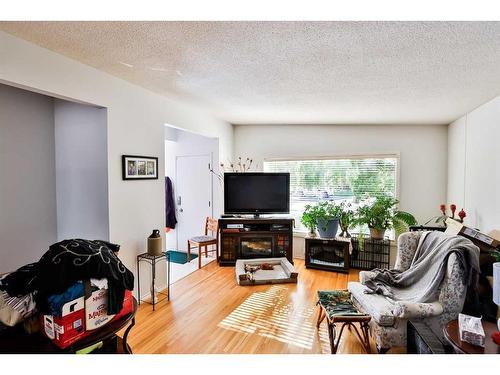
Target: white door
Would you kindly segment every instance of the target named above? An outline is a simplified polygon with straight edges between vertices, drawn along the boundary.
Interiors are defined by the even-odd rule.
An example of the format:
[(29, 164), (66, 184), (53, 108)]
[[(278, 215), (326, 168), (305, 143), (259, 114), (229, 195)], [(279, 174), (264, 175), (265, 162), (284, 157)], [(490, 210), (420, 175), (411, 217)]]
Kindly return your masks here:
[(176, 227), (177, 231), (177, 247), (178, 251), (187, 251), (187, 241), (190, 237), (204, 235), (204, 228), (206, 217), (213, 215), (212, 204), (212, 177), (208, 167), (211, 162), (211, 155), (201, 155), (199, 156), (178, 156), (176, 159), (176, 187), (175, 192), (176, 214), (178, 222)]

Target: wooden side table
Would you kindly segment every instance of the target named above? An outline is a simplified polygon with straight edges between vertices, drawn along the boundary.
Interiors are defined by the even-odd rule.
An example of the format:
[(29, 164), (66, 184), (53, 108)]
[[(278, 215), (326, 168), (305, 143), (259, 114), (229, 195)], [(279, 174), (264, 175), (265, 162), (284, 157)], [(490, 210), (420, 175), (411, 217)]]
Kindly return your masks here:
[(497, 326), (495, 323), (483, 321), (483, 328), (485, 332), (485, 347), (475, 346), (460, 340), (459, 335), (459, 327), (458, 320), (452, 320), (443, 329), (445, 339), (446, 339), (453, 348), (456, 353), (461, 354), (500, 354), (500, 346), (493, 342), (491, 335), (498, 330)]

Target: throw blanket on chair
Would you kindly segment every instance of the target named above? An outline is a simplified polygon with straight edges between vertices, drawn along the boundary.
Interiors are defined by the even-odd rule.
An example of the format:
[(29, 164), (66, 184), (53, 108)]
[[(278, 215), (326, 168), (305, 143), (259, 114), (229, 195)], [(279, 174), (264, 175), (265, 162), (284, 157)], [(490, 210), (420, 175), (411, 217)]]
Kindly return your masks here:
[(372, 270), (376, 275), (365, 282), (367, 289), (364, 293), (373, 294), (381, 294), (395, 301), (423, 302), (423, 303), (435, 300), (440, 286), (446, 274), (450, 255), (455, 254), (461, 267), (465, 270), (466, 283), (468, 287), (477, 285), (477, 279), (479, 272), (479, 248), (470, 241), (464, 237), (458, 236), (451, 237), (441, 232), (433, 231), (422, 234), (411, 265), (408, 270), (402, 271), (396, 270), (378, 269)]

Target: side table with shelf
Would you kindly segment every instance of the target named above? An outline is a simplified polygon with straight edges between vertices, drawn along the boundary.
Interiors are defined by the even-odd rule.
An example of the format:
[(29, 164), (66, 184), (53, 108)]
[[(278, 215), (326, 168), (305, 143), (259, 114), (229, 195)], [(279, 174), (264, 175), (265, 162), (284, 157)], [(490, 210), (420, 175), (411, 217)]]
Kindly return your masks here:
[[(162, 254), (157, 256), (151, 255), (146, 252), (141, 254), (137, 256), (137, 272), (138, 294), (138, 303), (144, 302), (149, 303), (153, 306), (153, 311), (155, 311), (155, 305), (160, 302), (164, 300), (170, 301), (170, 254), (166, 252), (162, 252)], [(140, 262), (146, 262), (150, 264), (151, 268), (151, 302), (143, 300), (141, 300), (140, 277)], [(167, 269), (167, 273), (166, 277), (167, 283), (167, 287), (166, 292), (159, 292), (157, 293), (166, 296), (160, 300), (156, 300), (154, 290), (155, 290), (156, 272), (156, 264), (162, 260), (166, 260)]]
[(349, 259), (350, 241), (342, 238), (334, 238), (330, 239), (315, 237), (307, 237), (305, 240), (305, 264), (306, 268), (312, 268), (330, 271), (343, 272), (349, 272)]
[(350, 259), (350, 267), (352, 268), (364, 270), (371, 270), (375, 268), (388, 269), (390, 268), (390, 254), (391, 242), (388, 238), (382, 239), (375, 239), (365, 236), (360, 235), (351, 237), (352, 249), (352, 253)]

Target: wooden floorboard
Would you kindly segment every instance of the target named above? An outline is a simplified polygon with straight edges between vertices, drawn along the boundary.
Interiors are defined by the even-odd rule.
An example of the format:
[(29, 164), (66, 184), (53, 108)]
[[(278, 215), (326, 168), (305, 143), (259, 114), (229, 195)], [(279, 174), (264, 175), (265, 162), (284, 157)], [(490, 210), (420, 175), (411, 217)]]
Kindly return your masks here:
[[(139, 307), (136, 318), (136, 324), (129, 336), (129, 343), (134, 353), (181, 353), (185, 354), (214, 353), (260, 354), (303, 353), (329, 353), (328, 335), (325, 323), (317, 330), (315, 324), (317, 316), (316, 299), (316, 290), (341, 289), (346, 288), (348, 281), (358, 280), (358, 270), (352, 270), (347, 274), (306, 269), (303, 261), (296, 259), (295, 264), (299, 272), (299, 280), (297, 284), (283, 284), (252, 286), (237, 286), (233, 267), (220, 267), (214, 262), (171, 285), (171, 301), (160, 302), (153, 313), (151, 305), (143, 303)], [(339, 353), (366, 353), (354, 334), (347, 331), (339, 347)], [(372, 342), (372, 353), (376, 349)]]

